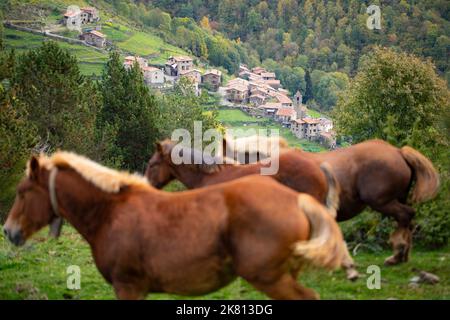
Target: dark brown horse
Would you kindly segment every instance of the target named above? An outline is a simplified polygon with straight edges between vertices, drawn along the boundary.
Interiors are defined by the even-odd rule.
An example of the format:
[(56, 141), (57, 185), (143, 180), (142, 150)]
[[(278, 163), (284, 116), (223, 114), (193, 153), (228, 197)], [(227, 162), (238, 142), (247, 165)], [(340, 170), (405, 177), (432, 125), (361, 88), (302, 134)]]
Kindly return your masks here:
[(206, 188), (178, 193), (170, 193), (159, 191), (150, 186), (144, 177), (114, 171), (75, 154), (60, 152), (49, 158), (43, 156), (29, 160), (26, 176), (18, 186), (16, 199), (4, 227), (4, 233), (15, 245), (21, 245), (35, 232), (61, 216), (77, 229), (90, 245), (96, 266), (105, 279), (114, 287), (117, 297), (123, 299), (144, 298), (148, 292), (162, 292), (186, 295), (201, 295), (221, 288), (238, 276), (243, 278), (270, 297), (281, 299), (310, 299), (318, 297), (315, 292), (298, 284), (295, 279), (302, 265), (309, 263), (322, 267), (337, 268), (345, 254), (345, 247), (339, 227), (326, 208), (309, 195), (297, 193), (267, 177), (252, 176)]
[(392, 265), (408, 261), (410, 250), (412, 245), (411, 222), (416, 212), (408, 203), (408, 195), (412, 189), (410, 203), (420, 203), (433, 198), (437, 193), (439, 186), (439, 176), (432, 163), (418, 151), (410, 147), (397, 148), (381, 140), (370, 140), (346, 148), (328, 152), (318, 153), (298, 152), (306, 158), (316, 160), (319, 164), (326, 162), (332, 167), (341, 188), (337, 220), (342, 221), (350, 219), (360, 213), (367, 206), (387, 216), (394, 218), (397, 222), (397, 228), (390, 238), (394, 251), (394, 255), (385, 260), (385, 265)]
[[(410, 147), (396, 148), (381, 140), (371, 140), (347, 148), (323, 153), (302, 153), (305, 158), (312, 159), (320, 163), (326, 162), (330, 164), (342, 189), (339, 202), (340, 206), (337, 216), (338, 221), (345, 221), (357, 215), (367, 206), (387, 216), (394, 218), (397, 222), (397, 227), (390, 239), (395, 253), (384, 262), (388, 265), (397, 264), (408, 260), (412, 244), (411, 223), (416, 211), (409, 204), (420, 203), (428, 200), (434, 197), (438, 190), (439, 184), (439, 177), (431, 162), (417, 151)], [(412, 195), (408, 204), (407, 198), (411, 188), (413, 188)]]
[[(245, 176), (259, 174), (262, 168), (268, 165), (259, 162), (245, 165), (223, 164), (217, 164), (217, 159), (207, 160), (208, 164), (202, 163), (204, 155), (197, 150), (185, 147), (179, 148), (180, 152), (189, 157), (191, 164), (173, 164), (171, 153), (177, 143), (167, 139), (157, 144), (156, 152), (149, 161), (145, 174), (152, 185), (158, 188), (162, 188), (172, 180), (177, 179), (190, 189), (202, 187), (230, 181)], [(327, 206), (334, 218), (338, 207), (338, 192), (332, 192), (339, 188), (333, 173), (326, 164), (318, 165), (312, 159), (307, 159), (294, 150), (284, 149), (279, 156), (279, 171), (271, 177), (288, 187), (299, 192), (309, 194)], [(358, 273), (354, 267), (354, 263), (349, 253), (343, 263), (343, 267), (346, 271), (348, 279), (355, 281), (358, 277)], [(257, 191), (251, 190), (252, 193)]]

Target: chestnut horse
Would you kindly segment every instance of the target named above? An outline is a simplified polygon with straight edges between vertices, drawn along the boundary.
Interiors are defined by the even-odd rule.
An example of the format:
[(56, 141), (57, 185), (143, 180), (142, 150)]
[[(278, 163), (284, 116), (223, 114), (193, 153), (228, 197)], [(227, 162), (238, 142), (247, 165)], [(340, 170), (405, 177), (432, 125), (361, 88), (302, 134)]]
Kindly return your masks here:
[(61, 216), (72, 224), (90, 245), (96, 266), (105, 279), (112, 284), (118, 299), (142, 299), (150, 292), (162, 292), (184, 295), (202, 295), (221, 288), (240, 275), (257, 289), (272, 298), (285, 299), (312, 299), (318, 297), (314, 291), (297, 283), (296, 278), (302, 265), (309, 264), (332, 269), (339, 267), (346, 248), (339, 227), (323, 205), (307, 194), (300, 194), (267, 177), (252, 176), (198, 190), (175, 193), (164, 192), (153, 188), (144, 177), (109, 169), (78, 155), (59, 151), (51, 157), (31, 157), (25, 178), (18, 184), (16, 200), (8, 216), (4, 229), (7, 238), (16, 245), (22, 245), (31, 235)]
[[(199, 150), (178, 146), (178, 151), (189, 158), (192, 164), (174, 164), (171, 155), (174, 147), (177, 146), (177, 142), (167, 139), (156, 144), (156, 151), (148, 162), (145, 175), (151, 184), (159, 190), (176, 178), (188, 188), (193, 189), (229, 181), (249, 175), (260, 174), (262, 168), (269, 166), (261, 162), (244, 165), (236, 165), (227, 163), (220, 164), (219, 160), (225, 163), (228, 159), (217, 158), (204, 161), (205, 155)], [(274, 175), (269, 176), (296, 191), (309, 194), (327, 206), (334, 216), (338, 207), (338, 186), (334, 175), (327, 165), (318, 166), (313, 160), (307, 159), (291, 149), (282, 149), (279, 158), (279, 171)], [(337, 192), (328, 192), (328, 184), (332, 184), (330, 191), (336, 190)]]
[[(209, 159), (205, 165), (204, 155), (198, 150), (180, 146), (179, 151), (191, 159), (192, 164), (173, 164), (171, 154), (176, 142), (167, 139), (157, 143), (155, 152), (148, 163), (145, 175), (152, 185), (160, 189), (174, 179), (178, 180), (188, 188), (193, 189), (225, 182), (249, 175), (260, 174), (260, 169), (267, 165), (260, 162), (245, 165), (223, 164), (217, 164), (217, 159)], [(307, 159), (294, 150), (284, 148), (279, 157), (279, 171), (270, 177), (298, 192), (309, 194), (328, 207), (330, 213), (335, 217), (339, 202), (339, 187), (332, 171), (326, 164), (318, 165), (313, 160)], [(358, 273), (354, 267), (354, 263), (349, 253), (343, 263), (343, 267), (346, 271), (348, 279), (355, 281), (358, 277)], [(252, 193), (257, 191), (251, 189)]]
[[(392, 234), (390, 238), (394, 254), (385, 260), (385, 265), (393, 265), (408, 261), (412, 245), (411, 222), (416, 212), (409, 204), (420, 203), (432, 199), (437, 193), (439, 186), (439, 176), (430, 160), (414, 149), (410, 147), (397, 148), (382, 140), (369, 140), (346, 148), (322, 153), (311, 153), (298, 150), (298, 154), (307, 159), (311, 159), (320, 164), (325, 162), (329, 164), (335, 174), (341, 189), (339, 200), (339, 209), (337, 213), (337, 221), (343, 221), (348, 220), (362, 212), (368, 206), (386, 216), (394, 218), (397, 222), (397, 228)], [(408, 195), (412, 188), (412, 195), (408, 202)]]

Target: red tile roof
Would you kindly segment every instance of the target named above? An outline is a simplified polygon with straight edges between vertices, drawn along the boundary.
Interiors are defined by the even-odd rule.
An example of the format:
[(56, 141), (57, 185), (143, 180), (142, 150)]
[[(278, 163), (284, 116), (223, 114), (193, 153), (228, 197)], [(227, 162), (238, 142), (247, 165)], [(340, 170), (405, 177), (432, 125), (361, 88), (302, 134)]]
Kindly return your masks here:
[(295, 110), (294, 110), (290, 108), (282, 108), (278, 109), (278, 110), (276, 114), (278, 116), (291, 116), (295, 115)]
[(101, 38), (107, 38), (105, 37), (107, 36), (102, 33), (98, 31), (94, 30), (90, 31), (89, 33)]
[(292, 101), (290, 98), (283, 94), (279, 93), (275, 95), (276, 99), (281, 103), (285, 104), (289, 104), (293, 102)]
[(64, 17), (74, 17), (80, 14), (80, 12), (71, 11), (67, 11), (64, 15)]
[(301, 119), (306, 123), (309, 124), (319, 124), (319, 120), (318, 119), (306, 118)]

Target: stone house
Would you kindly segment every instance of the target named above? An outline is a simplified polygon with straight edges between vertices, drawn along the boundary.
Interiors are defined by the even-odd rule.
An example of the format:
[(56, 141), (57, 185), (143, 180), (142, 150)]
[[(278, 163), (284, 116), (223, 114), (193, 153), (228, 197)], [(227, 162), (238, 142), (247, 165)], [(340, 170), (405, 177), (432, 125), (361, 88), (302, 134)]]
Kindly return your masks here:
[(319, 140), (320, 135), (319, 120), (310, 118), (304, 118), (302, 119), (296, 119), (291, 122), (291, 131), (295, 134), (297, 138), (301, 139), (305, 139), (313, 141)]
[(95, 46), (101, 48), (105, 47), (106, 43), (106, 35), (96, 30), (92, 30), (85, 33), (83, 33), (80, 37), (80, 39), (85, 41), (87, 44)]
[(293, 109), (293, 102), (289, 97), (285, 95), (280, 93), (276, 93), (275, 95), (275, 99), (280, 103), (281, 103), (282, 107), (289, 108)]
[(255, 67), (252, 69), (252, 73), (259, 75), (261, 75), (261, 74), (266, 72), (266, 70), (262, 67)]
[(279, 89), (281, 87), (281, 83), (280, 80), (274, 79), (270, 79), (272, 80), (264, 80), (264, 83), (275, 89)]
[(276, 77), (275, 73), (271, 72), (264, 72), (260, 74), (262, 75), (261, 76), (263, 80), (275, 80), (276, 78)]
[(93, 23), (97, 22), (100, 20), (99, 16), (98, 11), (96, 8), (92, 7), (83, 7), (85, 8), (81, 8), (81, 18), (82, 24)]
[(281, 104), (276, 102), (266, 102), (265, 104), (258, 107), (258, 108), (263, 110), (264, 111), (264, 115), (271, 117), (275, 117), (275, 115), (280, 107), (281, 109)]
[(266, 97), (263, 95), (256, 93), (252, 93), (249, 98), (249, 102), (253, 105), (255, 106), (259, 106), (265, 103)]
[(200, 71), (196, 69), (190, 69), (188, 70), (183, 70), (179, 72), (179, 76), (182, 77), (186, 77), (190, 78), (193, 83), (200, 84), (202, 80), (202, 76)]
[(167, 75), (174, 76), (179, 76), (182, 72), (187, 71), (193, 68), (193, 60), (191, 57), (185, 56), (173, 56), (175, 57), (170, 57), (167, 61), (165, 65), (165, 72)]
[(318, 141), (319, 143), (328, 148), (333, 150), (334, 149), (336, 148), (336, 140), (334, 132), (322, 132), (319, 134)]
[(148, 67), (148, 60), (144, 58), (137, 56), (126, 56), (124, 60), (124, 66), (126, 69), (130, 69), (134, 64), (136, 62), (138, 63), (140, 68), (142, 69), (143, 68)]
[(204, 75), (202, 77), (202, 83), (208, 84), (213, 91), (217, 91), (221, 83), (222, 72), (216, 69), (212, 69), (210, 70), (206, 71)]
[(326, 132), (330, 132), (333, 128), (333, 124), (332, 120), (325, 118), (321, 117), (320, 119), (319, 117), (319, 126), (321, 131)]
[(67, 26), (73, 26), (77, 25), (77, 22), (81, 20), (81, 11), (71, 11), (69, 10), (65, 12), (63, 16), (63, 24)]
[(244, 103), (244, 104), (248, 102), (248, 89), (246, 85), (236, 83), (231, 85), (226, 88), (226, 96), (228, 101), (236, 103)]
[(291, 121), (295, 119), (296, 119), (296, 114), (295, 110), (291, 108), (282, 107), (278, 109), (275, 115), (275, 120), (279, 122), (284, 126), (286, 127), (290, 127), (291, 125)]
[(162, 70), (155, 67), (150, 66), (146, 66), (142, 68), (145, 83), (149, 85), (156, 86), (160, 86), (160, 85), (164, 84), (164, 74)]

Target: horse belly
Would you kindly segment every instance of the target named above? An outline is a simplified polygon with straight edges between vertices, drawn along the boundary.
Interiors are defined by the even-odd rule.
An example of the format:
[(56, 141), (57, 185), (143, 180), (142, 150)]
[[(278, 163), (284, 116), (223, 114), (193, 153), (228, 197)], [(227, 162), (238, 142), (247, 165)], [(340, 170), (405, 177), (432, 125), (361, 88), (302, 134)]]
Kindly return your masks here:
[(181, 266), (170, 278), (162, 281), (163, 285), (162, 291), (169, 293), (183, 295), (203, 295), (217, 290), (225, 286), (235, 279), (236, 277), (233, 271), (231, 260), (228, 258), (224, 259), (221, 257), (212, 257), (202, 261), (200, 260), (196, 262)]

